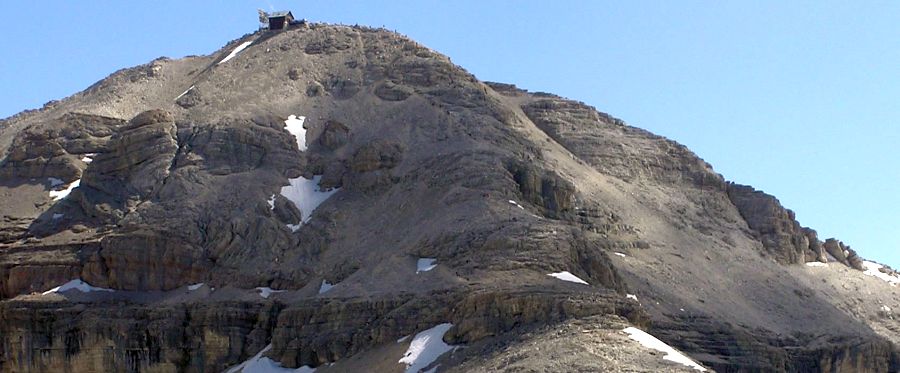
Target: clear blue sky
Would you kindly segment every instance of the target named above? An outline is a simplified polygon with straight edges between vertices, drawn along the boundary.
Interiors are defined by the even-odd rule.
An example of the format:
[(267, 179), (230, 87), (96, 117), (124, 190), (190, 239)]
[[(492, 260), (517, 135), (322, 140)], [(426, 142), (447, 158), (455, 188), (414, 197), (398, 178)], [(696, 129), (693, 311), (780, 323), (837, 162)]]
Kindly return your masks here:
[(729, 180), (749, 184), (778, 196), (782, 203), (796, 211), (800, 223), (817, 229), (823, 238), (836, 236), (866, 256), (900, 268), (900, 246), (895, 235), (900, 233), (900, 28), (900, 2), (894, 1), (514, 1), (337, 1), (33, 1), (9, 1), (0, 3), (0, 30), (4, 36), (0, 69), (0, 118), (77, 92), (118, 69), (143, 63), (160, 56), (177, 57), (214, 52), (228, 41), (256, 29), (256, 8), (270, 10), (291, 9), (298, 18), (335, 23), (383, 26), (401, 32), (445, 54), (483, 80), (510, 82), (531, 90), (546, 91), (581, 100), (630, 123), (681, 142), (704, 158)]

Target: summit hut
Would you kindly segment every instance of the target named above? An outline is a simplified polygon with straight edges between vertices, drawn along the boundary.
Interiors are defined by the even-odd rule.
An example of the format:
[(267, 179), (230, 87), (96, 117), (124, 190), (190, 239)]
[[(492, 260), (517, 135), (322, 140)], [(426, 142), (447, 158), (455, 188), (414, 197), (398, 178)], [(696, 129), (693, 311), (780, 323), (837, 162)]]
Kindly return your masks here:
[(268, 26), (269, 30), (280, 30), (286, 28), (294, 21), (294, 17), (290, 11), (277, 11), (267, 14), (268, 22)]

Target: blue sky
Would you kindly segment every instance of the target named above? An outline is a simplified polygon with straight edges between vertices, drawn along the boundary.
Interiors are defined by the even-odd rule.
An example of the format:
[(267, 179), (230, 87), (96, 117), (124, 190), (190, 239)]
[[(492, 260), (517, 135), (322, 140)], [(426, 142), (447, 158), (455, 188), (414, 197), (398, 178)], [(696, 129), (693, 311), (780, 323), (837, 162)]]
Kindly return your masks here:
[(335, 23), (381, 26), (401, 32), (448, 56), (483, 80), (511, 82), (529, 90), (551, 92), (583, 101), (624, 120), (687, 145), (730, 180), (754, 186), (779, 197), (783, 204), (796, 211), (800, 223), (817, 229), (822, 237), (838, 237), (867, 257), (900, 268), (900, 248), (894, 235), (900, 232), (900, 107), (900, 1), (718, 1), (567, 1), (383, 1), (268, 1), (90, 1), (3, 2), (0, 6), (0, 31), (5, 35), (0, 62), (0, 118), (73, 94), (116, 70), (147, 62), (159, 56), (177, 57), (214, 52), (230, 40), (256, 29), (256, 9), (291, 9), (298, 18)]

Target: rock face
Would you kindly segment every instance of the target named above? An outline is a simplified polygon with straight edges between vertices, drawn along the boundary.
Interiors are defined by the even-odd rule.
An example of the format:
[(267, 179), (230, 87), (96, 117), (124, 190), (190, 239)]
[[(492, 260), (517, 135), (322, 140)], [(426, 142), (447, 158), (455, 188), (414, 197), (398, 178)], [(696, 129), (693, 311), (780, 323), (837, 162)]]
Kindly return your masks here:
[(748, 225), (760, 239), (768, 254), (772, 255), (781, 264), (800, 264), (811, 261), (828, 262), (822, 244), (819, 240), (815, 231), (801, 226), (796, 220), (794, 212), (783, 207), (775, 197), (748, 186), (729, 183), (727, 191), (729, 197), (746, 221)]
[(26, 179), (45, 179), (51, 177), (67, 183), (78, 179), (85, 166), (83, 160), (85, 155), (104, 152), (106, 144), (116, 128), (124, 124), (122, 120), (86, 114), (68, 113), (55, 120), (28, 128), (17, 136), (9, 148), (9, 152), (0, 164), (0, 176), (3, 180)]
[[(0, 361), (0, 371), (224, 371), (270, 346), (265, 355), (286, 367), (310, 366), (322, 371), (403, 371), (398, 361), (416, 333), (450, 323), (442, 342), (465, 346), (427, 365), (440, 371), (618, 370), (630, 367), (652, 371), (683, 369), (654, 356), (619, 332), (626, 326), (638, 326), (717, 371), (898, 371), (896, 320), (877, 307), (900, 307), (861, 290), (854, 301), (831, 296), (804, 261), (836, 262), (862, 270), (861, 258), (838, 240), (820, 242), (814, 230), (802, 227), (775, 197), (729, 182), (684, 146), (634, 127), (582, 103), (505, 84), (481, 82), (439, 54), (396, 34), (369, 28), (307, 24), (282, 31), (249, 34), (210, 56), (158, 60), (116, 73), (73, 97), (0, 121)], [(42, 294), (73, 279), (97, 287), (79, 289)], [(562, 335), (579, 334), (592, 348), (559, 342)], [(573, 358), (560, 360), (534, 351), (533, 344)], [(864, 281), (882, 281), (854, 270), (843, 274)], [(223, 64), (223, 57), (248, 41), (251, 45)], [(580, 280), (572, 283), (547, 275), (562, 273)], [(597, 354), (613, 344), (622, 350)]]
[(148, 198), (155, 188), (162, 183), (168, 175), (170, 166), (173, 162), (178, 148), (175, 122), (171, 114), (161, 110), (151, 110), (138, 115), (116, 133), (110, 141), (108, 151), (98, 156), (83, 177), (83, 187), (94, 189), (122, 202), (122, 206), (130, 199), (140, 201)]
[(823, 247), (826, 252), (837, 261), (843, 264), (859, 270), (864, 270), (861, 259), (854, 250), (852, 250), (849, 246), (845, 246), (842, 242), (833, 238), (825, 240)]

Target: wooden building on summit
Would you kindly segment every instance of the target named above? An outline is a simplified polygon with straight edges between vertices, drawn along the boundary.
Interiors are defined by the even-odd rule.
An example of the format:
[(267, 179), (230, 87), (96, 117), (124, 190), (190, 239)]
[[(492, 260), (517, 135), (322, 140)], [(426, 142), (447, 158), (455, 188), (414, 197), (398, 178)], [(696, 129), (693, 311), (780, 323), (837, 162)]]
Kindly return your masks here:
[(269, 13), (267, 15), (268, 20), (269, 30), (279, 30), (287, 28), (294, 21), (294, 17), (290, 11), (279, 11), (275, 12)]

